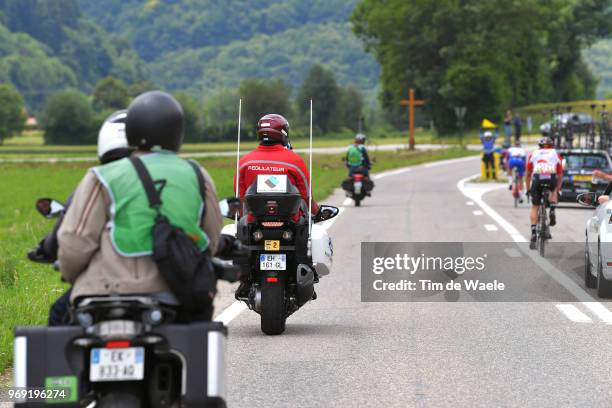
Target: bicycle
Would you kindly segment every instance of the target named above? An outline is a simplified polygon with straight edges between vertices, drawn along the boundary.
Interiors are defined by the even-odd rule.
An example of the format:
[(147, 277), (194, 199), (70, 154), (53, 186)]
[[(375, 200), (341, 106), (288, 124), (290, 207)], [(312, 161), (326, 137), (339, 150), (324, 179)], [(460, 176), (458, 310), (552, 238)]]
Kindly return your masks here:
[(512, 187), (512, 193), (514, 200), (514, 208), (517, 208), (520, 198), (520, 193), (518, 183), (518, 171), (516, 167), (513, 167), (511, 171), (512, 171), (512, 180), (513, 178)]
[(545, 257), (545, 243), (549, 236), (548, 215), (547, 211), (550, 206), (549, 198), (550, 192), (549, 187), (545, 186), (542, 191), (542, 202), (539, 207), (538, 214), (538, 221), (536, 227), (536, 249), (538, 249), (540, 256)]

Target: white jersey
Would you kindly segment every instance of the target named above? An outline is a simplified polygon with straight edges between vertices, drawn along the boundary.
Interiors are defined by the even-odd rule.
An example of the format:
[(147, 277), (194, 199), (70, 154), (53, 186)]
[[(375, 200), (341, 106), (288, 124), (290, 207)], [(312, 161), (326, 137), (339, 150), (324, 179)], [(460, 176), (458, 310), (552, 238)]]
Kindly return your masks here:
[(527, 167), (528, 165), (528, 171), (534, 174), (548, 175), (553, 174), (562, 174), (562, 162), (560, 157), (556, 150), (551, 148), (544, 148), (542, 149), (538, 149), (532, 152), (529, 157)]
[(513, 146), (508, 149), (508, 157), (526, 157), (526, 153), (524, 149), (520, 147), (517, 147)]

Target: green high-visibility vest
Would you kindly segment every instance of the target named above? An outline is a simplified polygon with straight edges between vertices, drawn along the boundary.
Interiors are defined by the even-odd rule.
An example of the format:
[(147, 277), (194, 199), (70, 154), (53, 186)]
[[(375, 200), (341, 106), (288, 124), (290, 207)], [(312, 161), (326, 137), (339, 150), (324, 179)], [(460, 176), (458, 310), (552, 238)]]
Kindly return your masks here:
[(348, 165), (353, 166), (358, 166), (362, 165), (363, 161), (363, 155), (362, 151), (359, 147), (355, 145), (351, 145), (348, 149), (347, 154), (347, 161)]
[[(127, 157), (101, 166), (95, 167), (93, 171), (104, 186), (112, 200), (111, 213), (111, 240), (114, 248), (121, 256), (132, 257), (152, 255), (152, 230), (157, 212), (150, 207), (146, 193), (134, 167)], [(196, 242), (197, 246), (203, 251), (209, 246), (209, 239), (199, 225), (204, 208), (197, 177), (192, 166), (173, 152), (160, 150), (140, 157), (154, 181), (165, 180), (166, 184), (161, 193), (161, 212), (174, 226), (179, 227)]]

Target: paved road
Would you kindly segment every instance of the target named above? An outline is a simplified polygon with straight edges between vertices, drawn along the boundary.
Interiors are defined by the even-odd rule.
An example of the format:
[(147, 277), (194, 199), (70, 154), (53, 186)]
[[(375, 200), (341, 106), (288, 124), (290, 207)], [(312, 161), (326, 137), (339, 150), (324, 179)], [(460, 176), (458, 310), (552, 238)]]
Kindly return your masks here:
[[(228, 401), (231, 407), (285, 407), (289, 406), (366, 407), (610, 407), (612, 403), (612, 341), (612, 306), (595, 301), (593, 292), (584, 290), (579, 273), (581, 269), (583, 227), (589, 211), (573, 208), (559, 209), (559, 224), (553, 231), (554, 241), (565, 243), (563, 248), (551, 246), (551, 252), (564, 261), (549, 262), (526, 250), (515, 251), (503, 270), (503, 277), (512, 288), (525, 288), (542, 301), (529, 303), (435, 302), (366, 303), (361, 301), (360, 274), (360, 242), (375, 241), (438, 241), (499, 243), (512, 248), (528, 238), (527, 207), (513, 209), (508, 191), (501, 186), (466, 183), (464, 179), (478, 171), (478, 160), (472, 157), (454, 161), (417, 166), (409, 170), (391, 171), (378, 176), (373, 197), (355, 209), (339, 192), (328, 201), (343, 207), (343, 211), (330, 228), (335, 250), (333, 271), (317, 287), (319, 298), (289, 318), (286, 332), (280, 336), (265, 336), (260, 332), (258, 314), (232, 306), (223, 318), (237, 316), (229, 322), (229, 378)], [(218, 301), (218, 310), (222, 311), (232, 303), (230, 287), (224, 286)]]

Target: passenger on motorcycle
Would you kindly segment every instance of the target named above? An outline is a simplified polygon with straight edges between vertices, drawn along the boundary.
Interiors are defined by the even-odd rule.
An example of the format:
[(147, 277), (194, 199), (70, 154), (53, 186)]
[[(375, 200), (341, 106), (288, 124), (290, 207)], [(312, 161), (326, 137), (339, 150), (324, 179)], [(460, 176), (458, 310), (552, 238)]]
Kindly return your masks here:
[(363, 172), (366, 177), (369, 177), (369, 171), (371, 168), (371, 164), (365, 144), (366, 140), (366, 136), (360, 133), (356, 135), (354, 144), (350, 145), (348, 148), (346, 156), (346, 164), (349, 171), (348, 176), (350, 177), (357, 171)]
[[(152, 228), (154, 224), (155, 212), (149, 205), (146, 193), (130, 160), (126, 158), (90, 169), (78, 186), (59, 232), (59, 263), (63, 278), (73, 285), (71, 300), (75, 304), (80, 297), (112, 294), (147, 295), (178, 309), (178, 321), (182, 316), (180, 306), (161, 274), (152, 256)], [(182, 229), (190, 236), (202, 251), (215, 252), (219, 239), (222, 221), (213, 181), (205, 170), (200, 168), (206, 184), (205, 200), (202, 200), (197, 176), (191, 165), (176, 154), (182, 145), (184, 116), (180, 104), (170, 95), (156, 90), (139, 95), (128, 107), (125, 129), (128, 144), (136, 149), (131, 156), (139, 157), (154, 180), (163, 181), (164, 185), (160, 194), (163, 202), (161, 210), (173, 225)], [(204, 319), (212, 313), (212, 309), (191, 317), (194, 321)]]
[[(238, 179), (239, 186), (238, 190), (240, 200), (243, 200), (247, 190), (257, 179), (257, 175), (276, 174), (286, 174), (290, 182), (297, 187), (304, 202), (308, 204), (309, 196), (310, 174), (302, 158), (287, 147), (289, 140), (289, 123), (283, 116), (276, 114), (267, 114), (258, 121), (257, 128), (257, 136), (260, 143), (257, 148), (240, 159)], [(311, 211), (313, 216), (319, 212), (319, 206), (313, 198)], [(236, 175), (233, 182), (236, 187)]]
[(523, 202), (524, 198), (523, 177), (525, 173), (526, 161), (526, 154), (525, 150), (521, 146), (521, 144), (518, 140), (514, 142), (514, 146), (508, 149), (508, 159), (507, 157), (508, 175), (510, 176), (509, 185), (509, 189), (512, 190), (513, 184), (513, 179), (512, 175), (515, 168), (517, 172), (517, 189), (519, 193), (519, 202)]
[[(550, 204), (550, 227), (556, 224), (555, 206), (557, 202), (557, 196), (562, 184), (563, 176), (562, 159), (554, 148), (554, 142), (550, 137), (545, 136), (539, 140), (539, 148), (530, 154), (527, 161), (526, 184), (530, 190), (532, 205), (530, 214), (531, 230), (531, 236), (530, 249), (536, 249), (536, 225), (538, 221), (538, 215), (539, 207), (542, 202), (542, 194), (544, 187), (548, 188), (550, 192), (549, 200)], [(552, 238), (547, 230), (548, 238)]]
[[(125, 121), (127, 114), (127, 110), (121, 110), (111, 114), (105, 121), (100, 130), (98, 136), (98, 146), (97, 150), (99, 159), (101, 164), (105, 164), (128, 156), (134, 150), (128, 146), (125, 134)], [(33, 261), (37, 262), (52, 263), (57, 260), (58, 244), (57, 233), (62, 223), (65, 213), (69, 207), (72, 199), (72, 193), (64, 205), (64, 210), (50, 232), (46, 237), (41, 240), (37, 247), (28, 253), (28, 258)], [(52, 305), (49, 313), (48, 322), (48, 326), (56, 326), (66, 324), (69, 316), (70, 299), (71, 289), (69, 289)]]

